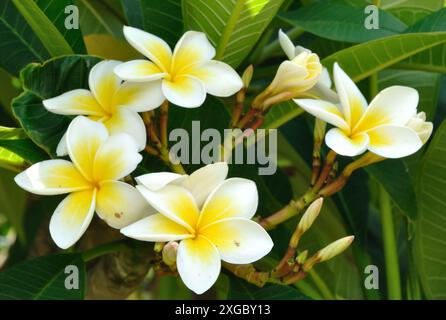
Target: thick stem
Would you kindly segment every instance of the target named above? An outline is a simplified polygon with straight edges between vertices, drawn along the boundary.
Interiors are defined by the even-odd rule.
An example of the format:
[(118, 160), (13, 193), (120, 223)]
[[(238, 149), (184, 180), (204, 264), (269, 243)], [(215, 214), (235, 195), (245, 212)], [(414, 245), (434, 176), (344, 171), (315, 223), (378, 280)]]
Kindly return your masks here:
[(391, 199), (385, 190), (381, 186), (380, 193), (380, 201), (381, 221), (383, 237), (386, 268), (386, 274), (388, 295), (388, 299), (393, 300), (401, 300), (401, 290), (399, 266), (398, 254), (394, 230), (392, 210)]
[(319, 191), (324, 184), (325, 184), (326, 180), (332, 169), (335, 160), (337, 155), (333, 150), (329, 150), (331, 151), (327, 154), (326, 161), (321, 173), (314, 186), (313, 189), (315, 192)]
[(301, 197), (296, 201), (292, 201), (286, 206), (280, 210), (273, 214), (265, 218), (261, 219), (259, 223), (267, 230), (271, 230), (272, 229), (279, 224), (295, 216), (308, 205), (319, 196), (311, 190), (310, 190)]
[(168, 114), (169, 104), (168, 100), (164, 100), (166, 101), (161, 105), (160, 110), (160, 117), (159, 121), (160, 135), (161, 143), (166, 147), (168, 147)]

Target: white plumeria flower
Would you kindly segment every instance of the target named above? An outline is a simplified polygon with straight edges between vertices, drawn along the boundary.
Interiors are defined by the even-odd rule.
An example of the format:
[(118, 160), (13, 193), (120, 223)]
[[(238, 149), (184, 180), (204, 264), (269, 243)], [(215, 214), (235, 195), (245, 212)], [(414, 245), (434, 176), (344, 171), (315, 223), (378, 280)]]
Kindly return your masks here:
[(131, 173), (142, 159), (134, 139), (127, 134), (118, 134), (110, 136), (106, 128), (103, 124), (79, 116), (73, 120), (68, 129), (66, 137), (68, 152), (72, 162), (65, 160), (48, 160), (35, 164), (15, 177), (16, 183), (22, 188), (32, 193), (40, 195), (50, 195), (69, 194), (58, 206), (51, 218), (49, 229), (52, 238), (59, 247), (65, 249), (77, 242), (89, 225), (95, 212), (109, 225), (114, 228), (121, 228), (142, 218), (153, 211), (135, 188), (119, 180)]
[[(111, 61), (103, 61), (95, 65), (91, 70), (89, 74), (89, 85), (90, 91), (85, 89), (78, 89), (67, 92), (59, 96), (49, 99), (43, 101), (43, 104), (48, 111), (59, 114), (66, 115), (82, 115), (87, 116), (91, 119), (103, 123), (107, 128), (111, 134), (120, 133), (129, 133), (137, 142), (139, 150), (143, 150), (146, 145), (146, 132), (144, 123), (138, 112), (148, 111), (160, 106), (163, 100), (160, 98), (159, 87), (151, 83), (135, 83), (123, 82), (114, 72), (114, 68), (122, 62), (110, 60)], [(67, 154), (65, 136), (58, 145), (57, 152), (58, 156), (63, 156)]]
[(124, 26), (124, 34), (128, 42), (137, 50), (150, 60), (133, 60), (118, 66), (115, 71), (122, 79), (137, 82), (144, 82), (149, 81), (159, 87), (157, 99), (167, 100), (178, 106), (192, 108), (202, 105), (206, 97), (206, 93), (220, 97), (226, 97), (232, 95), (241, 89), (243, 85), (241, 78), (230, 66), (220, 61), (212, 60), (216, 52), (204, 33), (193, 31), (186, 32), (178, 42), (173, 52), (167, 43), (159, 37), (133, 27)]
[(332, 83), (327, 69), (320, 64), (319, 57), (308, 49), (301, 46), (295, 46), (289, 37), (280, 28), (279, 33), (279, 42), (282, 48), (289, 60), (281, 63), (273, 83), (277, 87), (283, 91), (287, 90), (293, 92), (295, 96), (299, 95), (314, 98), (323, 98), (335, 102), (337, 101), (337, 94), (331, 90)]
[(185, 176), (169, 173), (157, 173), (149, 174), (136, 178), (139, 184), (137, 188), (146, 199), (159, 213), (143, 219), (121, 230), (124, 235), (138, 240), (159, 242), (180, 241), (177, 256), (177, 267), (179, 274), (186, 286), (199, 295), (209, 289), (216, 281), (220, 272), (221, 260), (235, 264), (247, 264), (258, 260), (270, 252), (273, 244), (269, 235), (260, 225), (250, 219), (254, 216), (258, 203), (258, 195), (255, 183), (249, 180), (238, 178), (225, 179), (228, 171), (227, 163), (217, 163), (203, 167), (189, 176)]
[(367, 150), (386, 158), (398, 158), (407, 156), (414, 153), (420, 149), (423, 143), (415, 130), (407, 126), (408, 122), (415, 116), (419, 99), (417, 91), (413, 88), (401, 86), (392, 86), (381, 91), (372, 101), (369, 105), (355, 84), (336, 62), (334, 68), (334, 79), (340, 102), (340, 107), (328, 101), (308, 99), (295, 99), (294, 101), (305, 110), (316, 117), (336, 127), (329, 130), (325, 138), (326, 144), (337, 153), (346, 156), (356, 156)]

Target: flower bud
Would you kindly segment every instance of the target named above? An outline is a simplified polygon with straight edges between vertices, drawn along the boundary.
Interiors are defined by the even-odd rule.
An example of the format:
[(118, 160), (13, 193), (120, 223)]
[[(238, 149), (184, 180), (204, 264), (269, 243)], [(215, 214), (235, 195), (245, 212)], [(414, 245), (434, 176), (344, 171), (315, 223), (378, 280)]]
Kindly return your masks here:
[(253, 73), (253, 66), (251, 63), (245, 70), (242, 75), (242, 80), (244, 88), (248, 88), (252, 79)]
[(174, 241), (171, 241), (165, 245), (162, 251), (162, 258), (164, 263), (169, 266), (173, 266), (176, 262), (177, 253), (178, 249), (178, 243)]
[(416, 115), (410, 119), (406, 125), (408, 127), (415, 131), (418, 135), (423, 144), (425, 144), (431, 135), (433, 130), (433, 126), (432, 122), (427, 122), (426, 120), (426, 116), (425, 112), (421, 112)]
[(318, 262), (323, 262), (328, 260), (332, 258), (346, 250), (350, 245), (354, 239), (354, 236), (349, 236), (342, 238), (330, 244), (324, 248), (320, 250), (317, 254)]
[(308, 250), (306, 250), (302, 252), (296, 257), (296, 261), (298, 264), (302, 264), (306, 261), (308, 254)]
[(307, 209), (303, 216), (302, 217), (298, 225), (298, 229), (301, 234), (305, 233), (312, 225), (318, 216), (322, 207), (323, 202), (323, 198), (321, 197), (313, 202)]

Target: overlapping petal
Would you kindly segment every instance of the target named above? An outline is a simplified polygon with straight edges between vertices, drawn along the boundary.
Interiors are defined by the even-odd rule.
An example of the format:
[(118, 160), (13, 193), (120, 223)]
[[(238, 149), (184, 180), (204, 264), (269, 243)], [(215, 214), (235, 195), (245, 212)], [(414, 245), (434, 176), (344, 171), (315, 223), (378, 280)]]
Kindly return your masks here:
[(368, 148), (369, 144), (369, 136), (365, 133), (360, 133), (353, 136), (347, 136), (344, 131), (337, 128), (331, 128), (327, 133), (325, 139), (327, 146), (338, 154), (346, 156), (355, 156), (360, 154), (364, 152)]
[(128, 42), (137, 50), (156, 64), (158, 68), (165, 72), (169, 72), (172, 55), (172, 52), (169, 46), (165, 41), (158, 37), (154, 35), (136, 28), (124, 26), (123, 31), (125, 37)]
[(146, 145), (146, 138), (147, 140), (145, 125), (140, 115), (132, 110), (128, 110), (125, 108), (120, 108), (113, 114), (114, 115), (103, 123), (107, 128), (110, 134), (116, 134), (125, 133), (131, 136), (135, 141), (137, 145), (139, 151), (143, 150)]
[(221, 183), (209, 196), (203, 206), (199, 220), (199, 228), (203, 227), (213, 222), (228, 218), (237, 217), (241, 217), (249, 219), (253, 217), (257, 209), (258, 201), (258, 194), (256, 185), (253, 181), (241, 178), (230, 178)]
[(57, 207), (51, 218), (49, 227), (51, 236), (57, 246), (63, 249), (67, 249), (77, 242), (84, 233), (91, 221), (94, 214), (96, 194), (96, 189), (81, 191), (72, 193), (65, 198)]
[(158, 67), (155, 63), (145, 60), (140, 59), (126, 62), (119, 65), (114, 69), (115, 73), (122, 79), (127, 81), (138, 82), (142, 82), (153, 81), (158, 80), (164, 77), (167, 73)]
[(194, 237), (185, 227), (171, 220), (165, 216), (159, 213), (148, 216), (120, 230), (121, 233), (131, 238), (143, 241), (164, 242), (180, 240)]
[(104, 142), (108, 139), (109, 135), (107, 129), (103, 124), (93, 121), (81, 116), (79, 116), (73, 120), (68, 128), (66, 137), (67, 149), (70, 157), (76, 167), (88, 181), (93, 181), (93, 166), (97, 151)]
[(115, 108), (125, 108), (135, 112), (145, 112), (159, 107), (165, 99), (161, 87), (161, 80), (153, 81), (141, 83), (135, 82), (124, 82), (115, 94), (112, 103)]
[(338, 107), (332, 103), (325, 101), (321, 100), (309, 99), (294, 99), (295, 102), (303, 109), (314, 116), (347, 132), (351, 129), (348, 124), (344, 119), (343, 114), (339, 111)]
[(106, 181), (101, 183), (97, 192), (96, 207), (96, 211), (102, 220), (103, 220), (109, 225), (114, 228), (120, 229), (143, 218), (148, 215), (154, 213), (154, 211), (148, 204), (138, 191), (131, 185), (118, 181)]
[(109, 137), (99, 148), (93, 162), (93, 175), (94, 181), (120, 180), (135, 170), (137, 166), (142, 159), (142, 157), (138, 152), (138, 148), (133, 138), (126, 134), (116, 134)]
[(76, 89), (53, 98), (44, 100), (42, 102), (45, 108), (49, 111), (53, 113), (65, 115), (78, 115), (80, 114), (85, 115), (102, 116), (105, 114), (105, 110), (100, 106), (91, 92), (87, 90), (83, 89)]
[(206, 96), (206, 91), (203, 82), (196, 78), (192, 76), (186, 75), (180, 75), (171, 80), (166, 80), (165, 78), (162, 82), (162, 89), (163, 93), (168, 100), (174, 104), (184, 107), (189, 108), (193, 108), (201, 106), (205, 100)]
[(35, 164), (15, 177), (15, 182), (22, 188), (32, 193), (42, 195), (55, 195), (68, 193), (92, 188), (91, 187), (90, 183), (85, 179), (71, 162), (64, 160), (47, 160)]
[(195, 233), (195, 227), (199, 214), (199, 210), (193, 196), (188, 190), (183, 187), (171, 184), (158, 191), (154, 192), (142, 186), (138, 186), (136, 187), (151, 206), (170, 219), (186, 228), (191, 233)]
[(204, 236), (217, 247), (223, 261), (235, 264), (244, 264), (251, 263), (260, 259), (269, 253), (273, 246), (272, 240), (266, 231), (257, 223), (245, 218), (228, 218), (213, 223), (204, 227), (200, 230), (200, 234)]
[(178, 249), (177, 262), (177, 268), (181, 278), (187, 287), (196, 293), (201, 294), (209, 289), (216, 281), (220, 272), (221, 266), (220, 254), (215, 246), (203, 237), (199, 236), (194, 239), (188, 239), (181, 241)]
[(108, 112), (110, 112), (112, 105), (111, 103), (114, 95), (120, 86), (121, 80), (114, 72), (114, 68), (122, 62), (111, 60), (106, 60), (98, 63), (92, 68), (89, 74), (89, 86), (91, 91), (93, 95), (102, 107), (102, 108)]
[(336, 62), (334, 65), (334, 80), (341, 104), (344, 118), (352, 129), (358, 122), (365, 111), (367, 107), (367, 102), (366, 100), (356, 85), (345, 72), (341, 69)]

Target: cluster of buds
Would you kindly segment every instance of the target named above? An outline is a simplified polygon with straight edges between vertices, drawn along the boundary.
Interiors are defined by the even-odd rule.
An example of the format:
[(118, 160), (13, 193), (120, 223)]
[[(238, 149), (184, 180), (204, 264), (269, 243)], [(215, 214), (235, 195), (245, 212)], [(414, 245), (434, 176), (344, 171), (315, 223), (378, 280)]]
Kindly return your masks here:
[(315, 264), (324, 262), (338, 255), (347, 249), (354, 239), (354, 236), (348, 236), (340, 239), (319, 250), (315, 254), (308, 258), (308, 250), (304, 250), (297, 254), (298, 250), (297, 250), (300, 240), (304, 233), (308, 231), (319, 215), (322, 208), (323, 198), (319, 198), (312, 203), (303, 215), (294, 232), (290, 240), (288, 249), (281, 261), (271, 273), (272, 278), (279, 278), (282, 283), (287, 284), (291, 284), (304, 278)]

